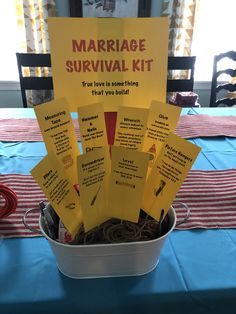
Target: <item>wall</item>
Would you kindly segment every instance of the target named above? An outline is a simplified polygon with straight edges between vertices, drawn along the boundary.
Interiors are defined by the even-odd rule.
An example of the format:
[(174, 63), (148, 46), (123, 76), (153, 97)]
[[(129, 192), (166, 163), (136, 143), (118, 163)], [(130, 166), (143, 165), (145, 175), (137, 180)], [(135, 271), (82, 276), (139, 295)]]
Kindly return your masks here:
[(211, 89), (210, 82), (196, 82), (194, 85), (194, 91), (199, 97), (198, 101), (201, 105), (203, 107), (208, 107), (210, 102), (210, 95)]
[(151, 17), (159, 17), (161, 15), (162, 9), (162, 0), (152, 0), (151, 11)]
[(69, 1), (67, 0), (55, 0), (57, 11), (57, 15), (60, 16), (69, 16)]
[[(16, 89), (8, 90), (3, 86), (0, 91), (0, 108), (9, 107), (23, 107), (22, 102), (21, 94), (19, 89), (15, 88)], [(199, 96), (199, 103), (203, 106), (208, 106), (209, 102), (209, 97), (210, 93), (209, 86), (206, 90), (206, 86), (203, 84), (195, 84), (195, 88), (194, 90)], [(60, 16), (69, 16), (69, 5), (67, 0), (55, 0), (57, 9), (57, 15)], [(152, 0), (151, 13), (151, 17), (157, 17), (161, 15), (162, 5), (162, 0)], [(15, 86), (17, 85), (16, 83)]]
[(21, 108), (23, 107), (21, 95), (20, 90), (0, 90), (0, 108), (13, 108), (17, 107)]

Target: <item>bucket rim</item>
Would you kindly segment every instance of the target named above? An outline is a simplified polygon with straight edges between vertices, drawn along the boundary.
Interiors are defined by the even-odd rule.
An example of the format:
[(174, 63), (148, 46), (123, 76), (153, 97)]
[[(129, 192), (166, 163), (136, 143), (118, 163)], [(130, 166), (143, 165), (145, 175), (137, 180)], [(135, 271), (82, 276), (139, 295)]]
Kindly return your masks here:
[(170, 229), (165, 234), (158, 238), (145, 241), (141, 241), (123, 242), (116, 243), (92, 244), (77, 244), (73, 245), (60, 242), (53, 239), (48, 236), (44, 230), (41, 223), (41, 219), (42, 215), (40, 213), (39, 220), (39, 224), (40, 230), (44, 237), (50, 242), (58, 246), (72, 248), (76, 249), (77, 248), (92, 248), (97, 247), (95, 248), (102, 247), (100, 248), (105, 247), (129, 246), (133, 244), (139, 245), (144, 244), (150, 243), (150, 244), (167, 237), (173, 230), (175, 228), (177, 219), (176, 213), (172, 205), (170, 208), (168, 212), (168, 214), (171, 209), (173, 216), (173, 223)]

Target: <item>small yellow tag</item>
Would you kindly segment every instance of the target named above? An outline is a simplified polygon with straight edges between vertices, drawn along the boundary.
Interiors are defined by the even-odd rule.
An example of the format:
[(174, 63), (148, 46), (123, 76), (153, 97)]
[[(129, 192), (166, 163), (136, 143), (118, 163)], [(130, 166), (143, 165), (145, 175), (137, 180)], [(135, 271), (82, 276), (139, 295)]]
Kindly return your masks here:
[(99, 148), (77, 157), (78, 169), (78, 177), (80, 197), (82, 211), (83, 215), (83, 219), (85, 231), (88, 231), (98, 225), (110, 218), (107, 215), (108, 186), (109, 177), (110, 169), (110, 159), (108, 147), (103, 148)]
[(143, 210), (146, 212), (158, 221), (159, 221), (162, 209), (166, 215), (182, 183), (201, 149), (197, 146), (183, 139), (172, 133), (170, 133), (152, 168), (145, 185), (143, 197)]
[(181, 108), (179, 107), (155, 101), (152, 101), (149, 112), (147, 124), (147, 130), (144, 139), (143, 151), (150, 153), (151, 166), (153, 164), (155, 159), (158, 155), (161, 149), (164, 144), (166, 139), (170, 133), (170, 132), (174, 132), (181, 112)]
[(61, 167), (61, 165), (56, 156), (52, 154), (44, 157), (31, 171), (31, 173), (36, 181), (39, 185), (46, 196), (48, 200), (72, 236), (75, 236), (79, 228), (82, 223), (82, 213), (80, 207), (79, 198), (76, 191), (70, 181)]
[(109, 190), (108, 209), (111, 214), (111, 217), (137, 222), (139, 218), (139, 214), (141, 206), (143, 192), (149, 160), (149, 154), (121, 147), (112, 146), (111, 153), (111, 172)]
[(106, 128), (105, 121), (103, 103), (96, 103), (94, 104), (88, 105), (78, 108), (78, 121), (79, 121), (81, 141), (84, 153), (88, 152), (95, 148), (108, 146)]
[(74, 128), (74, 127), (70, 113), (69, 106), (64, 97), (60, 99), (54, 100), (34, 107), (34, 108), (42, 134), (48, 153), (54, 153), (64, 170), (66, 174), (73, 184), (77, 184), (77, 179), (76, 158), (79, 153), (79, 149)]
[(135, 150), (142, 150), (143, 141), (144, 139), (144, 135), (146, 131), (146, 126), (148, 115), (149, 110), (144, 108), (123, 107), (119, 107), (117, 115), (116, 129), (114, 145), (116, 146), (120, 146)]

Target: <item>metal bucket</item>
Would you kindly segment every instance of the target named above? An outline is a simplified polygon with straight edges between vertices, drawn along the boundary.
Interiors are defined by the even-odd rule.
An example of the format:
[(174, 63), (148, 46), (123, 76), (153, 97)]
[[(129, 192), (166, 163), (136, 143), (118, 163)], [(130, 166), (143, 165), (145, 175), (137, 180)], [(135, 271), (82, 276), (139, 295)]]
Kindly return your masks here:
[(47, 235), (44, 219), (40, 216), (39, 222), (40, 230), (44, 237), (48, 240), (57, 261), (58, 268), (60, 272), (69, 277), (78, 279), (81, 278), (117, 277), (124, 276), (133, 276), (142, 275), (151, 272), (158, 264), (162, 248), (166, 239), (175, 227), (176, 226), (186, 221), (189, 215), (189, 210), (186, 205), (182, 204), (187, 208), (187, 216), (181, 221), (177, 223), (175, 210), (171, 207), (168, 213), (168, 225), (164, 234), (154, 240), (124, 243), (77, 245), (63, 244), (52, 239)]

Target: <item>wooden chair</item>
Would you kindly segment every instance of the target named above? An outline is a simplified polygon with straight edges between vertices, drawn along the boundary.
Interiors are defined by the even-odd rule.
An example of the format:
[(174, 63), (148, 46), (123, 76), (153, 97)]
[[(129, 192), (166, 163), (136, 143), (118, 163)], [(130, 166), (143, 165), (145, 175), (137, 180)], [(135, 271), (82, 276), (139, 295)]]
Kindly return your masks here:
[[(44, 54), (38, 53), (40, 54), (28, 53), (16, 53), (18, 69), (19, 73), (19, 78), (21, 90), (23, 105), (25, 108), (28, 107), (27, 101), (26, 90), (32, 90), (53, 91), (53, 81), (51, 76), (43, 76), (39, 77), (35, 76), (23, 76), (23, 69), (21, 69), (25, 67), (34, 68), (51, 68), (51, 59), (50, 54)], [(48, 101), (51, 99), (42, 99), (42, 102)]]
[(168, 78), (167, 81), (167, 92), (184, 92), (193, 91), (194, 81), (194, 75), (196, 56), (169, 56), (168, 59), (168, 71), (177, 70), (187, 70), (191, 73), (188, 73), (188, 78), (180, 79)]
[[(236, 83), (230, 82), (226, 83), (222, 83), (219, 79), (222, 74), (226, 74), (230, 76), (231, 78), (236, 77), (236, 67), (234, 68), (219, 69), (219, 62), (226, 58), (228, 58), (231, 60), (236, 61), (236, 51), (230, 51), (214, 56), (213, 69), (211, 88), (211, 91), (210, 102), (209, 106), (212, 107), (224, 106), (229, 107), (235, 105), (236, 105)], [(230, 92), (231, 92), (231, 96), (230, 94), (226, 95)], [(222, 93), (224, 93), (224, 96), (222, 96)]]

